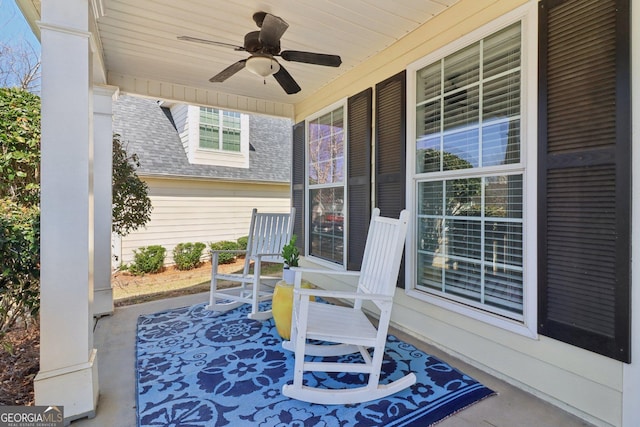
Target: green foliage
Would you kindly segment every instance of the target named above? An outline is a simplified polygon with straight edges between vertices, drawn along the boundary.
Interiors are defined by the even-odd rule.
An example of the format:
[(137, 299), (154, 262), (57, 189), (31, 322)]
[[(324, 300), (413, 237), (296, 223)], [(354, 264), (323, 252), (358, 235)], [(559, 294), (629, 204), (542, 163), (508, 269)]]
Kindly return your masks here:
[(39, 201), (40, 177), (39, 169), (40, 161), (40, 123), (41, 119), (40, 108), (40, 98), (32, 93), (16, 88), (0, 88), (0, 198), (9, 198), (21, 204), (28, 206), (37, 205)]
[(128, 155), (120, 140), (119, 135), (113, 134), (113, 169), (112, 192), (112, 225), (113, 231), (122, 236), (126, 235), (144, 225), (150, 220), (152, 206), (148, 194), (148, 185), (138, 177), (136, 171), (140, 164), (136, 154)]
[(288, 267), (294, 267), (298, 266), (299, 258), (299, 254), (300, 256), (299, 250), (295, 245), (297, 237), (294, 233), (288, 244), (284, 245), (282, 250), (281, 255)]
[[(228, 241), (210, 242), (210, 248), (212, 251), (221, 250), (239, 250), (238, 242)], [(218, 253), (218, 263), (223, 264), (232, 263), (236, 257), (237, 253)]]
[(200, 264), (200, 259), (203, 250), (206, 246), (204, 243), (199, 242), (195, 243), (181, 243), (175, 246), (173, 252), (173, 258), (177, 269), (182, 270), (190, 270), (196, 267)]
[(238, 249), (245, 250), (247, 249), (248, 241), (248, 236), (243, 236), (237, 239), (237, 241)]
[(0, 333), (4, 333), (19, 320), (27, 321), (38, 313), (40, 305), (39, 300), (39, 286), (40, 280), (39, 259), (40, 237), (40, 218), (38, 206), (24, 207), (15, 202), (8, 199), (0, 199), (0, 329)]
[(129, 269), (133, 274), (140, 275), (147, 273), (157, 273), (161, 271), (163, 267), (166, 254), (166, 249), (159, 245), (150, 245), (152, 246), (142, 247), (138, 250), (134, 250), (134, 260)]

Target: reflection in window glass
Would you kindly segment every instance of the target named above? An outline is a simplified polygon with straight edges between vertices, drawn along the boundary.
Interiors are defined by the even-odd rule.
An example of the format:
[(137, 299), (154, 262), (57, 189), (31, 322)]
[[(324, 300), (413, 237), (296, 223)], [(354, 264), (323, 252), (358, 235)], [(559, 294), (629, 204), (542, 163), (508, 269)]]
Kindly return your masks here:
[(340, 264), (343, 264), (344, 242), (344, 187), (337, 187), (335, 188), (322, 188), (309, 191), (310, 209), (310, 247), (309, 254), (320, 258)]
[(308, 231), (309, 255), (342, 265), (344, 261), (344, 239), (345, 209), (344, 205), (345, 183), (344, 175), (345, 167), (345, 157), (344, 108), (340, 107), (307, 122), (308, 130), (307, 136), (308, 162), (307, 167), (308, 173), (309, 227)]
[(343, 107), (315, 119), (309, 122), (308, 127), (309, 131), (308, 148), (308, 168), (309, 174), (308, 179), (310, 185), (319, 184), (341, 183), (344, 179), (344, 146)]

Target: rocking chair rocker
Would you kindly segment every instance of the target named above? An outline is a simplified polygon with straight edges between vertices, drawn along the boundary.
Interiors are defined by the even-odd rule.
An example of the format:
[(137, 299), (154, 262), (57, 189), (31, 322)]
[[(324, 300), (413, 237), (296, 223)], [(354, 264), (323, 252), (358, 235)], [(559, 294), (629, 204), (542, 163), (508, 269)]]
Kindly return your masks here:
[[(379, 209), (375, 208), (373, 212), (366, 242), (361, 271), (333, 271), (296, 268), (293, 316), (290, 341), (284, 341), (282, 345), (286, 349), (295, 352), (295, 359), (293, 383), (283, 386), (283, 394), (294, 399), (320, 404), (347, 404), (364, 402), (388, 396), (415, 384), (417, 378), (413, 372), (388, 384), (379, 383), (394, 294), (407, 231), (408, 211), (402, 211), (398, 220), (379, 216)], [(353, 388), (335, 389), (312, 387), (303, 384), (303, 374), (307, 371), (366, 373), (370, 377), (365, 385)], [(301, 279), (304, 272), (329, 275), (358, 276), (357, 292), (348, 292), (301, 288)], [(347, 355), (359, 352), (365, 362), (337, 362), (305, 360), (305, 356), (334, 356)], [(353, 307), (343, 306), (310, 301), (309, 295), (324, 297), (354, 300)], [(362, 308), (364, 301), (370, 301), (379, 309), (380, 315), (377, 328), (367, 317)], [(307, 340), (320, 340), (323, 344), (312, 344)], [(373, 347), (373, 353), (368, 352)]]
[[(210, 301), (206, 308), (215, 311), (227, 311), (238, 307), (244, 304), (251, 304), (251, 311), (248, 315), (249, 318), (257, 320), (265, 320), (272, 317), (271, 310), (259, 311), (259, 304), (272, 298), (274, 285), (281, 277), (261, 275), (262, 262), (269, 262), (284, 263), (281, 253), (284, 245), (288, 243), (291, 239), (295, 214), (295, 208), (291, 208), (290, 212), (285, 214), (275, 213), (259, 213), (253, 208), (246, 250), (221, 250), (211, 251), (212, 257), (212, 269), (210, 295)], [(218, 272), (218, 257), (220, 253), (245, 253), (245, 262), (242, 274), (226, 273)], [(218, 280), (224, 280), (241, 283), (239, 286), (225, 289), (218, 289)], [(250, 274), (250, 265), (253, 261), (254, 269), (253, 274)]]

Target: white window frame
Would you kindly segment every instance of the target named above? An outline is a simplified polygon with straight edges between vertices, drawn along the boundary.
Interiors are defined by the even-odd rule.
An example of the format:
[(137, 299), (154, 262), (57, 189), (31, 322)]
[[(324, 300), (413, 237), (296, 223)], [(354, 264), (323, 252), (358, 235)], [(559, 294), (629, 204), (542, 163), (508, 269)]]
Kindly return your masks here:
[[(415, 214), (417, 206), (416, 152), (415, 148), (416, 134), (416, 73), (421, 69), (482, 39), (491, 35), (516, 22), (521, 21), (521, 159), (520, 167), (524, 167), (523, 178), (523, 311), (521, 320), (511, 319), (440, 296), (435, 295), (416, 289), (417, 254), (416, 247), (416, 216), (412, 215), (406, 246), (406, 281), (405, 292), (409, 296), (451, 311), (527, 337), (537, 338), (537, 166), (537, 2), (529, 2), (423, 58), (407, 66), (407, 207)], [(498, 174), (510, 168), (499, 169)]]
[[(226, 150), (200, 147), (200, 113), (201, 105), (188, 105), (187, 122), (186, 128), (189, 130), (183, 138), (183, 144), (185, 144), (189, 162), (192, 164), (198, 164), (214, 166), (222, 166), (240, 168), (246, 169), (250, 167), (250, 146), (249, 142), (250, 136), (249, 114), (240, 113), (240, 151), (230, 151)], [(208, 106), (202, 106), (203, 107), (216, 109), (220, 111), (234, 111), (231, 110)]]
[[(224, 129), (229, 127), (224, 127), (224, 112), (235, 112), (230, 110), (226, 110), (214, 107), (199, 107), (198, 122), (198, 139), (197, 146), (199, 150), (212, 151), (228, 153), (242, 153), (242, 139), (243, 133), (242, 118), (242, 114), (239, 112), (239, 128), (237, 129), (240, 133), (240, 141), (238, 150), (230, 150), (224, 149)], [(200, 126), (202, 126), (200, 119), (203, 109), (216, 110), (218, 114), (218, 148), (205, 147), (201, 146), (201, 133)], [(213, 127), (215, 125), (206, 124), (204, 126)]]
[[(339, 108), (343, 108), (344, 155), (343, 170), (343, 192), (344, 196), (343, 205), (344, 217), (343, 224), (343, 258), (341, 264), (329, 261), (325, 259), (314, 256), (310, 254), (310, 222), (306, 221), (308, 225), (305, 231), (305, 245), (306, 251), (305, 256), (310, 260), (329, 269), (338, 270), (346, 270), (348, 247), (348, 241), (347, 241), (349, 222), (347, 200), (348, 202), (347, 173), (348, 150), (347, 127), (347, 99), (344, 98), (308, 116), (305, 120), (305, 210), (305, 218), (310, 218), (310, 200), (309, 196), (310, 190), (323, 187), (323, 185), (313, 186), (309, 186), (309, 123), (317, 118), (333, 111)], [(326, 187), (337, 187), (334, 185), (326, 185)]]

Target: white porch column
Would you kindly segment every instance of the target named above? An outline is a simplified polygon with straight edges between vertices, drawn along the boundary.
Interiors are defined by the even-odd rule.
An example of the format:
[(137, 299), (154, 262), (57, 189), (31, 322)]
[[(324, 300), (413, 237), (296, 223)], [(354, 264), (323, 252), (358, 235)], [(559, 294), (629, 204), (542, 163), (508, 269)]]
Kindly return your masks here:
[(65, 421), (94, 415), (98, 396), (97, 355), (93, 345), (93, 205), (92, 181), (93, 125), (91, 82), (91, 57), (88, 27), (89, 9), (87, 0), (42, 0), (41, 5), (41, 58), (42, 64), (41, 87), (42, 102), (41, 171), (41, 298), (40, 321), (40, 371), (34, 381), (36, 405), (64, 405)]
[[(639, 403), (640, 391), (640, 255), (640, 194), (638, 190), (640, 186), (640, 138), (640, 85), (633, 79), (631, 96), (632, 108), (632, 193), (632, 213), (631, 217), (632, 231), (631, 240), (632, 244), (631, 283), (631, 363), (623, 365), (623, 389), (622, 422), (623, 427), (637, 426), (640, 419), (640, 407)], [(631, 75), (636, 76), (640, 71), (640, 8), (634, 3), (631, 8)]]
[(95, 246), (94, 257), (94, 294), (93, 313), (94, 317), (112, 314), (114, 309), (113, 300), (113, 290), (111, 284), (111, 265), (112, 191), (112, 103), (118, 95), (118, 88), (111, 86), (93, 86), (94, 108), (93, 114), (94, 122), (94, 217)]

